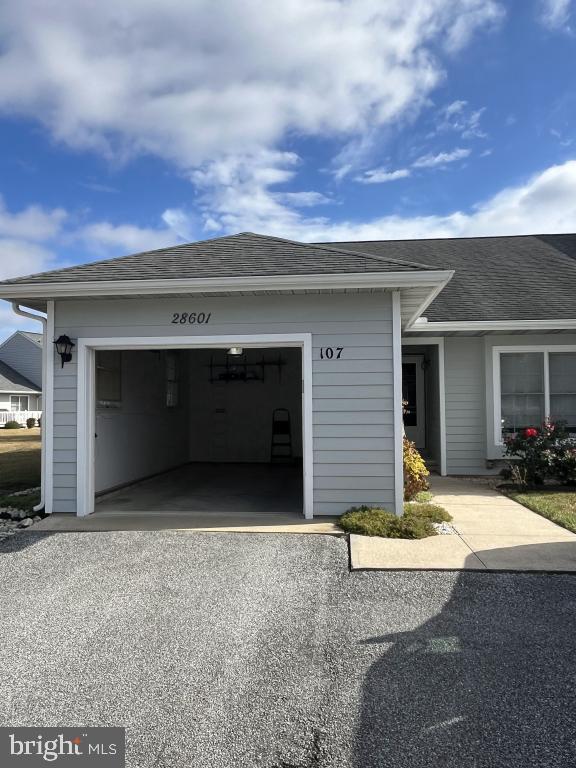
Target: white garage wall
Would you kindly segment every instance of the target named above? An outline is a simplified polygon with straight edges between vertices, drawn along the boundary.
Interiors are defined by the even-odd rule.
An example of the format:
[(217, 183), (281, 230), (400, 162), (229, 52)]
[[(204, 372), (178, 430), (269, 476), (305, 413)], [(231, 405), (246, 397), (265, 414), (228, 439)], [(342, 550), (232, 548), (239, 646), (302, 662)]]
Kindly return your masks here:
[[(264, 381), (242, 382), (211, 381), (210, 360), (217, 364), (224, 364), (227, 356), (225, 350), (192, 350), (187, 352), (189, 363), (190, 427), (190, 461), (270, 462), (270, 445), (272, 422), (272, 413), (275, 408), (289, 408), (291, 421), (293, 456), (302, 458), (302, 434), (301, 353), (299, 349), (284, 349), (245, 350), (247, 362), (276, 361), (279, 357), (285, 362), (280, 371), (275, 365), (264, 366)], [(224, 369), (216, 368), (212, 371), (215, 377)], [(261, 376), (261, 369), (258, 364), (254, 369)], [(230, 358), (230, 363), (239, 362), (239, 358)]]
[(188, 418), (184, 397), (177, 408), (166, 408), (165, 353), (151, 351), (125, 351), (121, 353), (122, 399), (118, 404), (108, 408), (96, 407), (95, 470), (95, 492), (107, 490), (154, 474), (185, 463), (188, 459)]
[[(340, 514), (353, 504), (376, 502), (394, 511), (394, 440), (392, 350), (392, 295), (384, 292), (353, 293), (201, 297), (150, 299), (140, 298), (107, 300), (58, 301), (55, 306), (55, 334), (66, 333), (73, 338), (184, 336), (311, 333), (313, 350), (313, 404), (314, 514)], [(55, 370), (54, 412), (54, 512), (76, 512), (76, 457), (77, 369), (75, 361)], [(175, 316), (193, 312), (210, 314), (210, 322), (202, 325), (174, 322)], [(321, 351), (327, 347), (343, 347), (340, 359), (321, 359)]]

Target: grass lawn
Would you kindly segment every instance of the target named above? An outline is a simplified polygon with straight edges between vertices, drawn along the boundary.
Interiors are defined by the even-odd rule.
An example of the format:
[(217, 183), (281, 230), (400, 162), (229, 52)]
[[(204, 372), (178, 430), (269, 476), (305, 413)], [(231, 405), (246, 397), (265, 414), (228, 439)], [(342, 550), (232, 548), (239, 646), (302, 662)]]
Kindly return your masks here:
[(39, 486), (41, 479), (41, 441), (39, 428), (28, 429), (23, 428), (18, 430), (12, 430), (0, 429), (0, 496), (5, 496), (11, 492)]
[(539, 491), (522, 492), (506, 491), (506, 495), (535, 512), (557, 524), (571, 531), (576, 533), (576, 491)]

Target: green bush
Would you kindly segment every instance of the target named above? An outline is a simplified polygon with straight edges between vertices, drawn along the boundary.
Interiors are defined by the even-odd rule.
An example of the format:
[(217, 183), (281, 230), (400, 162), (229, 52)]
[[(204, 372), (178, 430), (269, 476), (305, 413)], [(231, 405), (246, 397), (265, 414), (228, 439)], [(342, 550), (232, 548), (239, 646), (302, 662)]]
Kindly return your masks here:
[(425, 515), (419, 515), (418, 509), (399, 516), (381, 508), (363, 505), (359, 507), (354, 507), (347, 511), (339, 520), (340, 527), (347, 532), (367, 536), (379, 536), (389, 538), (418, 539), (436, 535), (431, 519)]
[(448, 522), (452, 521), (452, 517), (444, 508), (434, 504), (428, 503), (424, 503), (410, 502), (405, 505), (404, 512), (404, 516), (413, 518), (424, 519), (437, 523)]
[(26, 425), (28, 429), (33, 429), (36, 425), (36, 419), (33, 417), (28, 417), (26, 421)]
[(411, 501), (422, 503), (426, 503), (431, 502), (433, 498), (433, 494), (429, 491), (420, 491), (415, 495)]
[(568, 434), (563, 424), (546, 421), (539, 428), (529, 427), (505, 438), (505, 454), (513, 459), (501, 474), (517, 486), (543, 485), (547, 480), (556, 480), (565, 484), (576, 484), (576, 442)]
[(5, 425), (4, 426), (5, 429), (21, 429), (20, 425), (17, 421), (11, 420), (12, 421), (7, 421)]
[(403, 441), (403, 461), (404, 483), (404, 499), (408, 501), (413, 499), (419, 493), (428, 490), (428, 484), (427, 479), (429, 472), (423, 460), (414, 443), (404, 436)]

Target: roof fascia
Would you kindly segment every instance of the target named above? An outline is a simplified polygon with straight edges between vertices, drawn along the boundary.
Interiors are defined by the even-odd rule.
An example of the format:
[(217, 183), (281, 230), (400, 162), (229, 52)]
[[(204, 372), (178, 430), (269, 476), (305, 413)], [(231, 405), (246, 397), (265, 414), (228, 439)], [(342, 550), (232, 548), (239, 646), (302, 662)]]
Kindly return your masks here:
[(408, 329), (412, 332), (419, 332), (429, 333), (447, 331), (518, 330), (553, 330), (576, 329), (576, 319), (547, 319), (545, 320), (513, 320), (491, 321), (468, 321), (426, 322), (416, 322)]
[(135, 280), (40, 283), (21, 283), (9, 285), (0, 285), (0, 298), (11, 299), (26, 298), (93, 297), (133, 295), (166, 295), (185, 292), (201, 292), (281, 290), (367, 288), (389, 288), (416, 287), (424, 285), (442, 286), (453, 276), (453, 271), (431, 271), (382, 273), (374, 272), (300, 275), (252, 276), (213, 278)]

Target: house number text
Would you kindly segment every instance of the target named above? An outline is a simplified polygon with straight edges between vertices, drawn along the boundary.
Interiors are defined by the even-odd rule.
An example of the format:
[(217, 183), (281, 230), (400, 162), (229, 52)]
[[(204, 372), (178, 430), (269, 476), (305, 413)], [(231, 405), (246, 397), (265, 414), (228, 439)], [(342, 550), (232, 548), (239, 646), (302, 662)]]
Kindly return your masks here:
[(332, 348), (334, 347), (327, 347), (325, 348), (320, 348), (320, 359), (326, 359), (330, 360), (335, 359), (340, 359), (344, 348), (340, 347)]
[(200, 313), (193, 312), (189, 313), (184, 312), (182, 313), (173, 313), (173, 317), (170, 324), (205, 324), (210, 323), (211, 313), (198, 312)]

